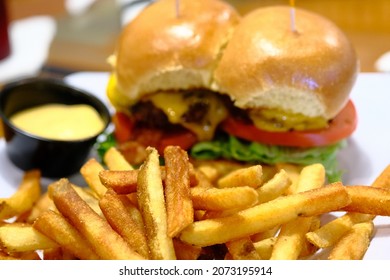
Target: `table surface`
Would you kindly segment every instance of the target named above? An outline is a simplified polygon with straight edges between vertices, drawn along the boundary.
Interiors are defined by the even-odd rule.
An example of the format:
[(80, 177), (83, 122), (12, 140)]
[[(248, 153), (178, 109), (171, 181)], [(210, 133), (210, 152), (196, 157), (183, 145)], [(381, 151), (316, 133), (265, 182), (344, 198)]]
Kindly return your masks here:
[[(110, 69), (106, 61), (107, 57), (111, 54), (114, 48), (116, 39), (121, 29), (119, 11), (115, 0), (99, 0), (82, 16), (69, 16), (65, 7), (64, 0), (7, 0), (10, 20), (19, 19), (33, 15), (52, 15), (57, 21), (59, 29), (52, 43), (47, 61), (47, 69), (63, 69), (66, 73), (78, 71), (105, 71)], [(295, 0), (297, 7), (309, 9), (327, 17), (336, 23), (347, 35), (354, 45), (360, 59), (362, 72), (376, 72), (375, 61), (384, 53), (390, 50), (390, 23), (387, 18), (390, 13), (390, 0), (373, 0), (369, 1), (363, 0)], [(243, 15), (256, 8), (262, 6), (280, 4), (288, 4), (290, 0), (227, 0)]]

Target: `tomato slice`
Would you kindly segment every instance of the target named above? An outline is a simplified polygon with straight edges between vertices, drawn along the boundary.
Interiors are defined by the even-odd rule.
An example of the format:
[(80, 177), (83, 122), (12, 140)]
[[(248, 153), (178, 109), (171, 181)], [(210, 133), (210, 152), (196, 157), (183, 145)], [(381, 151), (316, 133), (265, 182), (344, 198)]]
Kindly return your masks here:
[(165, 148), (166, 147), (171, 145), (174, 146), (178, 146), (182, 148), (184, 150), (189, 150), (197, 141), (198, 143), (197, 137), (196, 135), (189, 131), (180, 131), (182, 132), (171, 134), (165, 134), (160, 141), (158, 149), (161, 153)]
[(328, 127), (324, 129), (303, 131), (273, 132), (262, 130), (249, 123), (245, 123), (232, 117), (223, 122), (222, 127), (223, 130), (230, 134), (250, 141), (254, 141), (266, 144), (273, 145), (287, 146), (307, 148), (312, 147), (324, 146), (336, 143), (352, 134), (356, 128), (357, 124), (357, 116), (355, 107), (352, 101), (350, 99), (341, 112), (332, 120), (331, 120)]
[(190, 131), (185, 129), (171, 133), (159, 129), (136, 127), (132, 120), (125, 113), (117, 112), (113, 115), (112, 120), (115, 126), (114, 135), (115, 139), (120, 143), (124, 143), (128, 141), (134, 141), (138, 142), (142, 145), (147, 146), (158, 146), (156, 147), (161, 153), (166, 146), (172, 145), (179, 146), (185, 150), (187, 150), (197, 142), (197, 136)]
[(120, 143), (123, 143), (131, 139), (132, 134), (134, 125), (130, 118), (124, 113), (122, 112), (116, 112), (112, 117), (112, 121), (115, 127), (114, 132), (115, 139)]

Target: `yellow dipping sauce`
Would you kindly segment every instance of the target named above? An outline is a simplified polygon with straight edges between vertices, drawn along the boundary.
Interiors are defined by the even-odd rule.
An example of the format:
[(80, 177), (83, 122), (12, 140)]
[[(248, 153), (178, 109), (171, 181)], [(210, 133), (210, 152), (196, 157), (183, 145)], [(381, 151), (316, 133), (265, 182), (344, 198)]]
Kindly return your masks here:
[(82, 104), (74, 105), (52, 104), (48, 104), (46, 105), (38, 106), (21, 111), (11, 116), (10, 121), (17, 127), (31, 134), (42, 137), (55, 140), (79, 140), (94, 136), (101, 132), (104, 128), (104, 122), (97, 111), (92, 106)]

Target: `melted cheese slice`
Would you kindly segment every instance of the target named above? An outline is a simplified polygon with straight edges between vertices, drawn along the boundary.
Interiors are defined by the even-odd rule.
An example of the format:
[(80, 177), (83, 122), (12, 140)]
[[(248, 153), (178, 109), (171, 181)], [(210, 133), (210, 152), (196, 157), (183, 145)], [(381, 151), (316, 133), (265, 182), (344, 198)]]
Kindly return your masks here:
[[(159, 92), (159, 93), (151, 95), (149, 99), (154, 105), (165, 113), (171, 123), (175, 124), (179, 124), (196, 134), (199, 140), (203, 141), (213, 139), (215, 131), (219, 123), (227, 117), (228, 112), (222, 101), (213, 93), (202, 93), (202, 97), (200, 97), (194, 93), (193, 99), (191, 96), (191, 92), (189, 96), (185, 93), (173, 92)], [(200, 100), (199, 98), (202, 98), (201, 102), (207, 103), (208, 109), (201, 122), (187, 122), (183, 116), (184, 114), (189, 111), (191, 105)]]
[(327, 120), (321, 117), (307, 117), (302, 114), (283, 111), (278, 109), (264, 108), (260, 110), (254, 110), (250, 111), (249, 115), (253, 122), (255, 126), (261, 129), (269, 131), (284, 131), (295, 130), (299, 131), (319, 129), (327, 127), (328, 123)]

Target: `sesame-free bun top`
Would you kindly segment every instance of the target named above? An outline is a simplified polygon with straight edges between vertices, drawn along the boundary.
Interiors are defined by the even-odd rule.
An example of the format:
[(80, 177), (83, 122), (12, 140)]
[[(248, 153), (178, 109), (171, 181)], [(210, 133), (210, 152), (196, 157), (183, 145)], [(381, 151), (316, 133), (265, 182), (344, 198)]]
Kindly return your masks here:
[(358, 72), (358, 60), (354, 49), (350, 42), (344, 34), (334, 23), (317, 14), (301, 9), (295, 9), (295, 30), (293, 32), (290, 15), (291, 8), (287, 6), (271, 6), (264, 8), (259, 8), (246, 15), (234, 32), (215, 72), (215, 87), (226, 93), (235, 101), (235, 105), (242, 108), (274, 108), (313, 117), (319, 116), (328, 119), (333, 118), (344, 106), (348, 100)]
[(114, 105), (127, 105), (135, 102), (144, 95), (161, 90), (184, 89), (197, 87), (210, 88), (213, 73), (221, 51), (228, 41), (235, 27), (240, 20), (240, 16), (234, 8), (225, 2), (217, 0), (180, 0), (177, 7), (175, 0), (159, 0), (145, 8), (138, 16), (125, 27), (120, 36), (115, 54), (114, 69), (108, 91), (108, 96)]

